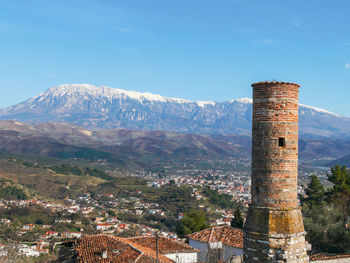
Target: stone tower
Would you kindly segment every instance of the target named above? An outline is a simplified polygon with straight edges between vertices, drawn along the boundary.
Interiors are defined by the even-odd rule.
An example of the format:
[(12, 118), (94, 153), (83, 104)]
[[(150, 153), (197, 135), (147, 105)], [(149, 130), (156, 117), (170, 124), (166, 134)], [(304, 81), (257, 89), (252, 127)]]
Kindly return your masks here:
[(248, 211), (247, 218), (244, 228), (244, 263), (255, 262), (286, 262), (290, 263), (309, 262), (307, 251), (308, 244), (305, 240), (305, 234), (301, 212), (298, 202), (297, 195), (298, 155), (298, 93), (299, 85), (285, 82), (261, 82), (253, 84), (253, 116), (252, 139), (252, 175), (251, 190), (252, 200)]

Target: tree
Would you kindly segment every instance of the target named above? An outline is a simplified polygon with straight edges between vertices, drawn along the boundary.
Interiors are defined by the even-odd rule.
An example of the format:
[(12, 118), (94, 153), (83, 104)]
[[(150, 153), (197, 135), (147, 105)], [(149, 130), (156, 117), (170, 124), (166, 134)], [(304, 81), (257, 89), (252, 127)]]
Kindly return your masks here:
[(238, 208), (235, 210), (234, 217), (231, 221), (231, 227), (239, 228), (243, 228), (244, 220), (241, 214), (241, 212), (239, 208)]
[(307, 233), (306, 239), (312, 244), (313, 252), (342, 253), (350, 253), (350, 231), (348, 227), (348, 222), (350, 211), (350, 174), (346, 167), (341, 167), (337, 165), (330, 169), (332, 170), (328, 176), (328, 180), (333, 183), (333, 187), (325, 191), (320, 181), (315, 175), (311, 176), (311, 180), (305, 192), (307, 195), (302, 201), (302, 209), (305, 229)]
[(315, 175), (311, 175), (311, 180), (306, 189), (305, 192), (307, 196), (307, 197), (303, 199), (303, 201), (312, 206), (319, 205), (323, 202), (325, 198), (324, 191), (324, 187), (317, 176)]
[(331, 168), (331, 173), (328, 177), (328, 180), (334, 184), (332, 191), (331, 191), (333, 194), (346, 192), (350, 192), (350, 174), (347, 169), (346, 166), (340, 167), (339, 165), (335, 165), (335, 167)]
[(232, 201), (232, 196), (222, 193), (221, 195), (216, 189), (214, 190), (210, 189), (210, 187), (206, 186), (208, 187), (203, 188), (202, 193), (207, 197), (208, 197), (209, 202), (223, 209), (231, 208), (233, 207), (237, 207), (238, 204)]
[(191, 211), (185, 213), (183, 218), (180, 223), (176, 228), (176, 231), (181, 238), (185, 237), (189, 234), (200, 231), (204, 229), (211, 227), (209, 226), (207, 216), (204, 211), (200, 210), (199, 211), (195, 210), (191, 210)]
[(110, 210), (107, 211), (108, 214), (113, 217), (116, 216), (115, 211), (110, 209)]
[(340, 167), (339, 165), (335, 165), (335, 167), (331, 168), (331, 173), (328, 177), (328, 180), (334, 184), (333, 188), (328, 192), (328, 194), (332, 202), (341, 209), (343, 225), (344, 229), (348, 229), (348, 220), (350, 212), (350, 174), (346, 167), (347, 166)]

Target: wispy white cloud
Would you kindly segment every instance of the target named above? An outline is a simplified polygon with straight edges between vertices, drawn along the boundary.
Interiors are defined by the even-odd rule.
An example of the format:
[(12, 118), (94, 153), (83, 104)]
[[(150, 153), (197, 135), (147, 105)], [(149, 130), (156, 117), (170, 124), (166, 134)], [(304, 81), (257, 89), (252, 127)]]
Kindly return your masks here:
[(350, 63), (345, 63), (345, 66), (344, 66), (346, 70), (350, 70)]
[(253, 42), (253, 44), (258, 46), (265, 45), (270, 45), (275, 43), (275, 40), (271, 39), (261, 39), (263, 40), (258, 40)]

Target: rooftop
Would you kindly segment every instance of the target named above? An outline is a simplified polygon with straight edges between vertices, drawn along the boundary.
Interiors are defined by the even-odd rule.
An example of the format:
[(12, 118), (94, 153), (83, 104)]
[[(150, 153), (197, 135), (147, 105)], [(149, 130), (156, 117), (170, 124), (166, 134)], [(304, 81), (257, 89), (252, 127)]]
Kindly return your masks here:
[(240, 248), (243, 248), (243, 232), (241, 229), (229, 227), (230, 226), (223, 226), (221, 227), (214, 227), (197, 232), (192, 234), (188, 236), (189, 238), (190, 239), (206, 243), (213, 242), (220, 242), (228, 246)]
[[(103, 235), (94, 235), (90, 236), (86, 236), (76, 241), (75, 247), (75, 251), (77, 254), (78, 262), (91, 263), (95, 262), (104, 263), (122, 263), (127, 262), (134, 263), (151, 263), (155, 262), (156, 256), (156, 251), (136, 243), (127, 239), (117, 237), (113, 236)], [(172, 263), (175, 262), (164, 256), (160, 254), (159, 257), (159, 263)], [(102, 258), (103, 251), (107, 252), (106, 258)]]
[[(160, 236), (158, 241), (159, 247), (159, 251), (161, 254), (180, 253), (195, 253), (199, 252), (199, 250), (192, 247), (185, 243), (180, 242), (166, 237)], [(128, 240), (141, 245), (145, 247), (148, 247), (155, 251), (156, 249), (156, 237), (152, 236), (140, 236), (138, 237), (128, 238)]]

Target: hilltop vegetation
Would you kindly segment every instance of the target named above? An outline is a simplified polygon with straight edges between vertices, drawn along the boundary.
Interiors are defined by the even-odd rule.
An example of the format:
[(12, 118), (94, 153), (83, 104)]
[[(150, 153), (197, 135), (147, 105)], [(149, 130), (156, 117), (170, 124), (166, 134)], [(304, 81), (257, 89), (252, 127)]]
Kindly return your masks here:
[(103, 171), (95, 168), (86, 167), (82, 168), (75, 165), (65, 164), (56, 165), (50, 166), (41, 166), (36, 163), (28, 162), (26, 161), (22, 164), (28, 167), (44, 168), (47, 169), (54, 171), (56, 173), (67, 175), (73, 175), (82, 176), (86, 175), (95, 177), (107, 180), (113, 180), (114, 178)]
[(0, 199), (5, 199), (10, 200), (14, 199), (19, 200), (23, 200), (27, 199), (27, 196), (25, 192), (21, 189), (16, 186), (12, 185), (11, 184), (8, 180), (3, 180), (5, 179), (0, 178)]
[(203, 194), (207, 197), (208, 197), (210, 203), (215, 205), (223, 209), (235, 209), (239, 204), (235, 202), (232, 201), (232, 197), (226, 194), (220, 194), (217, 190), (213, 190), (209, 188), (211, 187), (205, 187), (202, 191)]
[(307, 239), (312, 245), (313, 252), (344, 253), (350, 253), (350, 230), (349, 226), (350, 204), (350, 172), (345, 166), (341, 167), (338, 164), (331, 169), (331, 172), (328, 177), (328, 180), (334, 184), (330, 189), (324, 189), (317, 176), (313, 175), (306, 191), (307, 196), (301, 200), (303, 212), (305, 229), (307, 232)]

